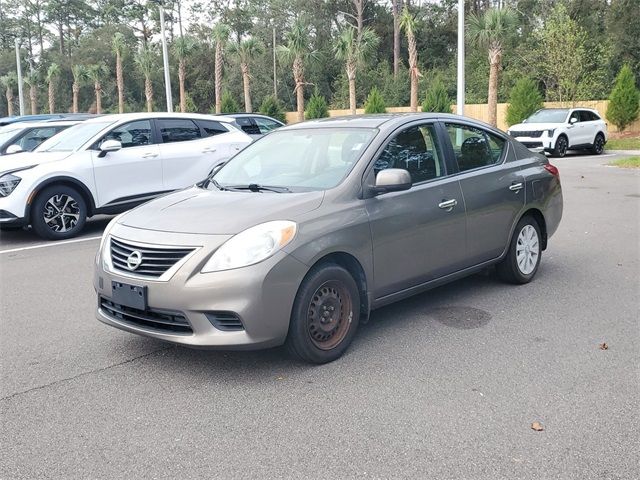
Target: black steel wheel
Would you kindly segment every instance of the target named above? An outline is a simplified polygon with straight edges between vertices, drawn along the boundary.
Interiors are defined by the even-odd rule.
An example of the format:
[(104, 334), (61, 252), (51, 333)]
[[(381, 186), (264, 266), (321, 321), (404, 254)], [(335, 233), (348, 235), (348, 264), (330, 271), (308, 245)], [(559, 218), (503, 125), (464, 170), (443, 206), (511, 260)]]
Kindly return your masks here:
[(593, 154), (599, 155), (603, 153), (604, 151), (605, 141), (604, 136), (600, 133), (599, 132), (596, 136), (591, 150)]
[(567, 138), (563, 135), (560, 135), (557, 140), (555, 147), (552, 153), (553, 156), (561, 158), (565, 156), (568, 148), (568, 142)]

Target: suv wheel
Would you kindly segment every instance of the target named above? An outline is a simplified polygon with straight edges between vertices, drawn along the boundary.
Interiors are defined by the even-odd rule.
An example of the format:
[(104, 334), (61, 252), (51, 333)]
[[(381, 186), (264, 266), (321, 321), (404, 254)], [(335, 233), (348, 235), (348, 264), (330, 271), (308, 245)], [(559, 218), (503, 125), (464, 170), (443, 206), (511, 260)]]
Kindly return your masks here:
[(33, 204), (31, 215), (31, 224), (35, 232), (43, 238), (55, 240), (67, 239), (76, 236), (83, 228), (86, 221), (87, 211), (86, 202), (78, 191), (70, 187), (62, 185), (55, 185), (46, 188), (38, 194)]
[(601, 133), (598, 133), (595, 138), (594, 142), (592, 146), (591, 151), (593, 154), (599, 155), (603, 153), (604, 149), (605, 142), (604, 137)]
[(350, 344), (357, 329), (360, 313), (360, 297), (358, 288), (353, 278), (347, 270), (335, 264), (326, 264), (312, 269), (302, 282), (295, 299), (286, 343), (286, 347), (291, 354), (304, 361), (319, 364), (330, 362), (340, 357)]
[(512, 238), (509, 245), (509, 249), (505, 258), (497, 266), (497, 272), (500, 278), (507, 282), (517, 284), (522, 284), (530, 282), (536, 274), (540, 263), (542, 251), (540, 237), (540, 228), (536, 220), (530, 216), (525, 216), (518, 222)]
[(565, 156), (568, 148), (568, 143), (567, 139), (564, 135), (560, 135), (557, 140), (554, 148), (552, 152), (552, 155), (556, 157), (560, 157), (561, 158)]

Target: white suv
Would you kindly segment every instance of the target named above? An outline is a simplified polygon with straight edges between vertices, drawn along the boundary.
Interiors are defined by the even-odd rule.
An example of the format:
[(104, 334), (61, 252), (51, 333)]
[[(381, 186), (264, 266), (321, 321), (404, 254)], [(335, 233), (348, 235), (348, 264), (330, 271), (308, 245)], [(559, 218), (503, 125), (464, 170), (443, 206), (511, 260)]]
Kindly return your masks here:
[(604, 150), (604, 146), (607, 140), (607, 126), (596, 110), (582, 108), (552, 108), (539, 110), (521, 123), (510, 127), (508, 133), (533, 151), (548, 152), (557, 157), (564, 157), (568, 150), (588, 150), (595, 154), (601, 154)]
[(206, 178), (216, 166), (224, 162), (253, 140), (231, 124), (233, 119), (221, 116), (186, 114), (141, 113), (97, 117), (72, 127), (47, 140), (33, 152), (20, 153), (3, 158), (0, 168), (0, 229), (9, 229), (31, 224), (37, 234), (48, 239), (62, 239), (74, 236), (81, 231), (87, 218), (93, 215), (118, 213), (165, 193), (189, 186)]

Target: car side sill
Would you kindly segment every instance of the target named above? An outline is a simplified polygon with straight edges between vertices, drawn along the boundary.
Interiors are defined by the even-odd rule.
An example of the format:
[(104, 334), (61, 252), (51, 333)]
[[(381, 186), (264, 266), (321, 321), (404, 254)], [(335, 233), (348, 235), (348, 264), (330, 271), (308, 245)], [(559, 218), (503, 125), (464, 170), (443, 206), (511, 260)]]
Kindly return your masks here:
[(374, 300), (372, 306), (372, 310), (376, 309), (395, 302), (423, 292), (453, 281), (460, 279), (478, 272), (489, 266), (499, 262), (501, 257), (499, 257), (473, 266), (433, 280), (428, 281), (400, 291), (380, 297)]

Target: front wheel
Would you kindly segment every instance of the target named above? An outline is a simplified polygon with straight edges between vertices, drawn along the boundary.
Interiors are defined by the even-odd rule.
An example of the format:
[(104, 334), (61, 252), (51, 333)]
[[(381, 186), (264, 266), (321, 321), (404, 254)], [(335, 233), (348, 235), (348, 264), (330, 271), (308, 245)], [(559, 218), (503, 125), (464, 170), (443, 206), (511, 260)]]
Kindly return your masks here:
[(596, 137), (592, 146), (591, 151), (593, 154), (598, 155), (602, 154), (604, 150), (605, 141), (604, 137), (600, 132)]
[(33, 204), (31, 216), (31, 224), (35, 232), (42, 238), (54, 240), (66, 239), (76, 236), (83, 228), (86, 222), (87, 210), (86, 203), (79, 191), (64, 185), (54, 185), (44, 189), (37, 196)]
[(326, 264), (313, 268), (302, 282), (295, 299), (288, 335), (285, 345), (289, 352), (303, 361), (319, 364), (330, 362), (340, 357), (349, 346), (357, 329), (360, 315), (360, 297), (357, 285), (350, 273), (341, 266), (334, 264)]
[(507, 282), (517, 284), (524, 284), (530, 282), (536, 274), (540, 263), (542, 251), (540, 237), (540, 228), (536, 220), (530, 216), (525, 216), (518, 222), (512, 238), (509, 245), (507, 255), (497, 266), (497, 271), (500, 278)]
[(552, 152), (552, 156), (561, 158), (565, 156), (568, 148), (568, 142), (566, 137), (562, 135), (562, 136), (558, 137), (554, 148)]

